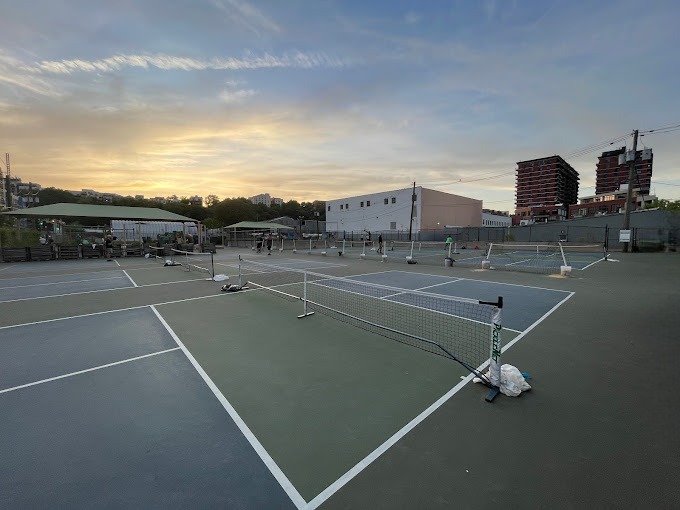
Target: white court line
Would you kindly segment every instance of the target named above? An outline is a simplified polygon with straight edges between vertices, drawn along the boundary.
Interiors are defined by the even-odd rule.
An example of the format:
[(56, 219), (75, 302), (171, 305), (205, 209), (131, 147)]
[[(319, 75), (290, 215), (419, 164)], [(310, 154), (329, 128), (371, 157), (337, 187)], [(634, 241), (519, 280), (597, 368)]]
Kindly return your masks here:
[[(465, 377), (455, 386), (391, 437), (375, 450), (368, 455), (309, 502), (303, 510), (313, 510), (317, 508), (346, 484), (355, 477), (408, 433), (464, 387), (469, 382), (474, 378), (474, 374), (470, 374)], [(502, 348), (502, 352), (504, 352), (546, 318), (555, 310), (575, 294), (572, 292), (526, 330)], [(480, 367), (480, 371), (488, 365), (488, 361)]]
[[(572, 292), (569, 292), (569, 295), (555, 305), (541, 317), (529, 327), (507, 344), (502, 347), (502, 352), (504, 352), (518, 341), (529, 332), (533, 329), (544, 320), (551, 314), (560, 306), (572, 297), (576, 293)], [(507, 327), (502, 329), (508, 329)]]
[[(435, 287), (449, 284), (454, 282), (458, 280), (459, 279), (453, 279), (453, 280), (440, 283), (426, 286), (413, 289), (415, 291), (421, 291)], [(385, 299), (396, 296), (404, 294), (409, 292), (412, 289), (404, 289), (405, 291), (381, 297), (380, 299)], [(442, 296), (446, 296), (448, 295), (444, 295)]]
[(1, 271), (3, 271), (11, 268), (17, 266), (15, 265), (11, 265), (6, 267), (5, 267), (1, 269), (0, 270)]
[(130, 276), (125, 269), (123, 272), (127, 277), (133, 285), (134, 287), (138, 287), (138, 285), (136, 283)]
[(112, 268), (100, 271), (84, 271), (73, 273), (60, 273), (56, 271), (51, 271), (43, 273), (36, 274), (36, 271), (27, 272), (19, 273), (25, 276), (0, 279), (0, 281), (18, 280), (22, 280), (40, 278), (52, 278), (56, 277), (76, 275), (80, 276), (87, 275), (94, 275), (104, 273), (117, 273), (120, 271)]
[(445, 282), (426, 286), (415, 289), (415, 290), (420, 291), (426, 289), (435, 287), (450, 284), (448, 283), (453, 283), (461, 279), (462, 278), (453, 278), (449, 281)]
[(509, 266), (517, 264), (520, 264), (525, 262), (529, 262), (535, 259), (526, 259), (524, 260), (518, 261), (506, 264), (502, 264), (500, 265)]
[(204, 381), (219, 401), (264, 463), (299, 510), (304, 508), (307, 503), (302, 497), (279, 467), (245, 423), (234, 408), (207, 374), (153, 305), (149, 306), (168, 332), (173, 338)]
[[(471, 278), (459, 278), (455, 279), (452, 277), (441, 276), (444, 278), (451, 278), (451, 283), (466, 281), (479, 282), (500, 285), (513, 286), (525, 288), (545, 290), (556, 292), (568, 293), (571, 291), (568, 291), (557, 289), (541, 287), (519, 284), (500, 282), (495, 281), (491, 280), (487, 280)], [(409, 274), (417, 274), (411, 272), (399, 270), (395, 270), (392, 272), (401, 272)], [(429, 273), (417, 273), (422, 274), (429, 276), (440, 276), (438, 275), (433, 275)]]
[(313, 498), (303, 510), (313, 510), (323, 503), (341, 488), (378, 458), (436, 410), (464, 387), (475, 375), (470, 374), (421, 413), (376, 449), (363, 459), (314, 498)]
[[(10, 300), (0, 301), (0, 303), (7, 303), (24, 301), (28, 301), (36, 299), (47, 299), (51, 298), (94, 293), (115, 291), (129, 289), (133, 288), (128, 286), (126, 287), (120, 287), (108, 289), (103, 289), (88, 291), (76, 292), (43, 296), (38, 296), (26, 298), (21, 298)], [(205, 281), (204, 277), (196, 279), (184, 280), (170, 282), (165, 282), (141, 285), (137, 285), (137, 288), (165, 285), (186, 283), (200, 281)]]
[(98, 278), (78, 280), (68, 280), (64, 281), (43, 283), (35, 284), (30, 284), (4, 287), (0, 286), (0, 291), (7, 289), (12, 289), (34, 287), (42, 286), (59, 285), (64, 285), (72, 283), (77, 283), (93, 281), (109, 280), (118, 279), (122, 279), (122, 276), (116, 276), (114, 277)]
[(120, 268), (121, 266), (117, 259), (113, 259), (114, 263), (115, 262)]
[(78, 371), (70, 373), (25, 384), (1, 390), (0, 389), (0, 394), (18, 390), (24, 388), (41, 384), (77, 375), (109, 367), (126, 363), (133, 361), (158, 355), (177, 350), (180, 348), (176, 347), (156, 352), (127, 359)]
[[(102, 311), (57, 318), (18, 324), (4, 326), (0, 326), (0, 331), (4, 329), (8, 329), (59, 321), (105, 314), (139, 309), (151, 306), (159, 306), (203, 299), (217, 298), (222, 297), (236, 295), (236, 293), (221, 293), (218, 294), (194, 297), (155, 303)], [(255, 289), (246, 289), (241, 292), (250, 292)]]
[(597, 263), (606, 260), (603, 258), (601, 258), (582, 268), (575, 268), (578, 270), (584, 270), (588, 268)]

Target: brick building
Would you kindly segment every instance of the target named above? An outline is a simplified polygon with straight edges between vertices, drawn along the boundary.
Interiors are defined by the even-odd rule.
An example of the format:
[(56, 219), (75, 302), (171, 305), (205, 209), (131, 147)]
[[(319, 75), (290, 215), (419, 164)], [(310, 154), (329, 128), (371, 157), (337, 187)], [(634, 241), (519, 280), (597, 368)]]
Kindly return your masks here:
[(554, 155), (536, 159), (518, 162), (516, 173), (516, 207), (515, 214), (512, 219), (514, 225), (529, 223), (559, 221), (567, 218), (569, 205), (577, 203), (579, 176), (578, 172), (559, 155)]
[[(596, 169), (596, 195), (620, 191), (622, 185), (628, 184), (629, 172), (629, 164), (626, 160), (626, 148), (622, 147), (616, 150), (605, 152), (599, 157)], [(636, 152), (635, 161), (635, 176), (634, 180), (631, 184), (632, 189), (638, 189), (641, 194), (649, 194), (651, 181), (653, 161), (652, 149), (644, 149)]]

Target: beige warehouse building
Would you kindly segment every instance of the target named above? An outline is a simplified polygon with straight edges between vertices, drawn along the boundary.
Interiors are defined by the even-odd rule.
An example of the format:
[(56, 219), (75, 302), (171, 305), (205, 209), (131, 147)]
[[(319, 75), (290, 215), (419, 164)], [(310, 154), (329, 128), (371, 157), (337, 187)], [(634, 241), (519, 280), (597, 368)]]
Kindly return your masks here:
[[(373, 232), (406, 231), (411, 227), (413, 234), (423, 230), (442, 229), (448, 226), (469, 227), (482, 227), (482, 201), (418, 186), (408, 188), (330, 200), (326, 201), (326, 231), (350, 231), (359, 232), (364, 230)], [(411, 224), (412, 195), (416, 195), (413, 205), (413, 220)]]

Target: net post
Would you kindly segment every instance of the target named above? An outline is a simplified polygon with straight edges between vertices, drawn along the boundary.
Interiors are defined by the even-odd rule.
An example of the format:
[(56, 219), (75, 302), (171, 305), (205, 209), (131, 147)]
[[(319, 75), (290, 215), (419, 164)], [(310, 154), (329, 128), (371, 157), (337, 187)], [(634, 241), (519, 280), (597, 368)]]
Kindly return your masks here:
[(241, 262), (242, 260), (240, 255), (239, 254), (238, 273), (238, 283), (239, 287), (242, 287), (242, 271)]
[(304, 270), (303, 275), (303, 295), (302, 299), (303, 303), (303, 314), (296, 317), (303, 318), (310, 315), (314, 314), (314, 312), (308, 312), (307, 288), (307, 270)]
[(568, 266), (565, 255), (563, 247), (561, 242), (559, 242), (559, 247), (564, 266)]
[(501, 380), (501, 362), (502, 340), (501, 336), (502, 330), (502, 315), (503, 299), (500, 295), (496, 303), (482, 302), (481, 300), (479, 304), (488, 304), (493, 305), (493, 309), (491, 327), (491, 344), (489, 366), (489, 379), (492, 386), (485, 400), (491, 402), (498, 394), (500, 390)]
[(214, 263), (214, 255), (212, 251), (210, 252), (211, 260), (211, 278), (214, 278), (215, 276)]

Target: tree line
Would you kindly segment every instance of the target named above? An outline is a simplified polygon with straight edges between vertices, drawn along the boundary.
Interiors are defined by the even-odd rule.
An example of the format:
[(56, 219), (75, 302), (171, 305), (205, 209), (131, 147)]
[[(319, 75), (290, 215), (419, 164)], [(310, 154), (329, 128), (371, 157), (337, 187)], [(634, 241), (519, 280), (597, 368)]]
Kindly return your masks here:
[(172, 195), (165, 198), (167, 202), (163, 203), (153, 200), (114, 196), (112, 202), (106, 202), (100, 198), (75, 195), (68, 191), (52, 187), (41, 189), (38, 195), (40, 206), (58, 203), (75, 203), (101, 205), (109, 205), (158, 208), (189, 217), (200, 221), (208, 228), (218, 228), (242, 221), (266, 221), (283, 216), (288, 216), (296, 220), (325, 220), (325, 202), (321, 201), (307, 202), (299, 202), (292, 200), (280, 204), (273, 204), (269, 207), (263, 204), (253, 204), (249, 199), (244, 197), (221, 199), (215, 195), (209, 195), (205, 197), (203, 206), (191, 204), (189, 197)]

